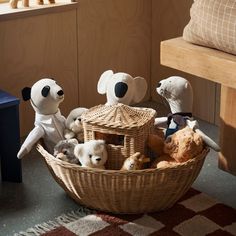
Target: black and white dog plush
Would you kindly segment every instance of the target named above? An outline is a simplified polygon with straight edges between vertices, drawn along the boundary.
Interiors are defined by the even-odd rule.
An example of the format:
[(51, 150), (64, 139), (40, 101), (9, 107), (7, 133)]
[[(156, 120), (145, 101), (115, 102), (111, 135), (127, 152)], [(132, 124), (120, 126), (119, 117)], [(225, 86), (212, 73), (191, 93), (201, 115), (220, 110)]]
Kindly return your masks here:
[(21, 158), (28, 153), (37, 142), (43, 137), (47, 150), (52, 153), (54, 147), (60, 140), (64, 139), (63, 133), (65, 129), (65, 117), (61, 115), (59, 108), (59, 104), (64, 100), (64, 93), (61, 87), (53, 79), (45, 78), (36, 82), (32, 87), (33, 88), (25, 87), (22, 91), (22, 95), (24, 101), (30, 100), (32, 106), (35, 111), (35, 126), (33, 130), (29, 134), (20, 149), (17, 155), (18, 158)]
[(126, 73), (121, 72), (117, 73), (113, 73), (113, 71), (112, 70), (108, 70), (103, 73), (100, 78), (97, 85), (97, 90), (99, 94), (106, 94), (107, 100), (106, 105), (113, 105), (118, 103), (122, 103), (128, 105), (129, 105), (140, 102), (144, 97), (146, 93), (147, 89), (147, 83), (145, 79), (141, 77), (136, 77), (134, 78), (130, 75)]

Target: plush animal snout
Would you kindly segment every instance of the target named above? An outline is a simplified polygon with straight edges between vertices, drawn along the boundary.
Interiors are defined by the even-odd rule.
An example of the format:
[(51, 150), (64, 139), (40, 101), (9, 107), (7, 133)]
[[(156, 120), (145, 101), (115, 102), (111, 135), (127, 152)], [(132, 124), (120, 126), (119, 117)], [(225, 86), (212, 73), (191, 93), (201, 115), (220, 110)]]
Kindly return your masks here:
[(101, 162), (101, 158), (96, 158), (95, 160), (99, 162), (100, 160)]
[(161, 82), (159, 82), (157, 86), (157, 88), (161, 87)]
[(63, 90), (59, 90), (57, 93), (57, 95), (61, 96), (65, 95), (64, 94)]
[(124, 97), (128, 89), (128, 85), (127, 84), (122, 82), (118, 82), (115, 86), (114, 90), (115, 92), (116, 97), (120, 98)]

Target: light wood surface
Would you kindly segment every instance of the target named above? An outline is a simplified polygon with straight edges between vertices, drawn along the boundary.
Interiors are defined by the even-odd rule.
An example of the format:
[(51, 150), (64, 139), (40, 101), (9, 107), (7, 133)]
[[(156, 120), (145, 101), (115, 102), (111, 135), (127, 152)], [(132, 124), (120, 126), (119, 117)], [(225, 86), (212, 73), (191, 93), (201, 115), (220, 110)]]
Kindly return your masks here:
[(9, 2), (0, 4), (0, 21), (7, 20), (14, 20), (18, 18), (34, 16), (45, 14), (56, 13), (65, 11), (73, 9), (77, 9), (78, 3), (61, 0), (56, 0), (56, 4), (49, 4), (46, 0), (44, 5), (39, 5), (35, 3), (37, 2), (29, 0), (30, 7), (23, 7), (21, 2), (18, 3), (18, 8), (16, 9), (12, 9), (9, 4)]
[(184, 27), (188, 22), (190, 18), (190, 14), (189, 11), (193, 1), (191, 0), (161, 0), (155, 1), (157, 0), (152, 0), (152, 59), (151, 63), (152, 73), (152, 81), (151, 79), (152, 86), (151, 91), (151, 95), (153, 99), (158, 101), (160, 97), (157, 94), (155, 90), (159, 80), (163, 79), (171, 75), (182, 74), (184, 73), (162, 66), (160, 63), (160, 43), (165, 40), (178, 37), (182, 35)]
[(194, 97), (193, 112), (194, 116), (205, 120), (214, 124), (215, 120), (215, 84), (209, 81), (204, 80), (200, 80), (195, 76), (178, 71), (173, 69), (173, 68), (162, 66), (160, 62), (160, 45), (161, 41), (181, 36), (184, 28), (189, 21), (190, 17), (190, 8), (192, 4), (193, 0), (157, 0), (152, 0), (152, 48), (151, 77), (151, 95), (152, 99), (158, 102), (162, 102), (159, 95), (156, 92), (156, 88), (159, 81), (173, 75), (178, 75), (184, 77), (190, 81), (192, 85), (194, 93)]
[[(7, 91), (16, 96), (21, 98), (21, 89), (26, 86), (30, 87), (38, 80), (44, 77), (54, 77), (63, 88), (65, 93), (65, 99), (61, 106), (62, 113), (67, 114), (73, 108), (78, 105), (78, 89), (77, 66), (76, 35), (77, 30), (76, 25), (76, 10), (71, 10), (57, 14), (51, 14), (0, 22), (0, 74), (1, 72), (0, 85), (1, 89)], [(34, 121), (34, 112), (29, 102), (25, 102), (21, 99), (20, 110), (21, 136), (25, 135), (32, 129)]]
[[(97, 83), (100, 76), (106, 70), (111, 69), (115, 72), (126, 72), (133, 76), (142, 76), (147, 80), (150, 90), (151, 52), (151, 1), (143, 0), (101, 0), (97, 1), (91, 0), (80, 0), (78, 11), (78, 40), (79, 78), (79, 95), (80, 105), (90, 107), (100, 103), (104, 103), (106, 99), (105, 95), (99, 95), (97, 92)], [(150, 96), (148, 91), (145, 99), (149, 99)]]
[[(224, 170), (236, 175), (236, 154), (235, 150), (236, 140), (236, 90), (232, 88), (229, 88), (225, 86), (221, 86), (221, 100), (220, 123), (220, 141), (221, 151), (219, 161), (219, 167)], [(235, 66), (235, 70), (236, 72), (236, 68)]]
[(236, 79), (235, 75), (236, 61), (236, 57), (227, 53), (222, 52), (214, 49), (204, 47), (191, 44), (185, 41), (181, 38), (167, 40), (161, 43), (161, 62), (162, 64), (188, 73), (193, 74), (211, 81), (216, 82), (228, 87), (236, 88)]
[[(59, 13), (54, 14), (45, 12), (41, 15), (33, 16), (26, 16), (22, 18), (0, 20), (0, 49), (1, 55), (0, 59), (1, 87), (18, 96), (22, 87), (32, 85), (34, 81), (39, 79), (43, 76), (54, 76), (65, 88), (66, 98), (61, 107), (62, 111), (67, 115), (69, 110), (77, 106), (91, 107), (100, 103), (104, 103), (106, 99), (105, 95), (99, 95), (96, 90), (98, 78), (106, 70), (111, 69), (115, 72), (123, 71), (135, 76), (142, 76), (147, 80), (149, 89), (144, 100), (152, 99), (160, 101), (155, 89), (157, 82), (161, 79), (173, 74), (184, 75), (177, 71), (160, 65), (160, 42), (165, 39), (182, 34), (183, 28), (189, 19), (189, 9), (193, 0), (160, 0), (156, 1), (138, 0), (79, 0), (77, 9), (65, 9)], [(210, 122), (214, 122), (214, 115), (212, 111), (215, 101), (215, 94), (211, 92), (214, 83), (202, 80), (196, 80), (195, 77), (190, 77), (197, 97), (194, 107), (194, 114)], [(28, 103), (22, 103), (21, 108), (21, 128), (23, 136), (32, 128), (33, 112)], [(27, 118), (28, 122), (22, 122)], [(205, 88), (200, 91), (200, 87)]]

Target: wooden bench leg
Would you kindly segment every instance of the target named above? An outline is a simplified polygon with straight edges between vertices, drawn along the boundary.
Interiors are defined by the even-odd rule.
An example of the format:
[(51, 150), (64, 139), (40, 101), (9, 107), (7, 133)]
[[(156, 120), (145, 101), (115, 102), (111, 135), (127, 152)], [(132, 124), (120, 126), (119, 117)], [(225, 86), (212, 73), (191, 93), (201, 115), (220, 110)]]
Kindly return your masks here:
[(236, 175), (236, 89), (233, 89), (222, 85), (221, 88), (221, 93), (220, 116), (220, 138), (221, 152), (219, 156), (219, 168), (226, 171), (231, 173), (232, 174)]

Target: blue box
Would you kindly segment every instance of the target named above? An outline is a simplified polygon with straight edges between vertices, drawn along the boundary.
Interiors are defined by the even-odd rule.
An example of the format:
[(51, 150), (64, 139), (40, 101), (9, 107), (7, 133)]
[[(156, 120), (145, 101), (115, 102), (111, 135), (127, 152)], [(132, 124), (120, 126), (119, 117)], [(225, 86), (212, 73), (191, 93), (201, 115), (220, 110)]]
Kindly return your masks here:
[(19, 150), (20, 146), (20, 137), (19, 114), (19, 106), (20, 100), (17, 98), (4, 91), (0, 90), (0, 145), (0, 149), (1, 171), (2, 181), (18, 182), (22, 182), (22, 176), (21, 161), (17, 158), (17, 154)]

